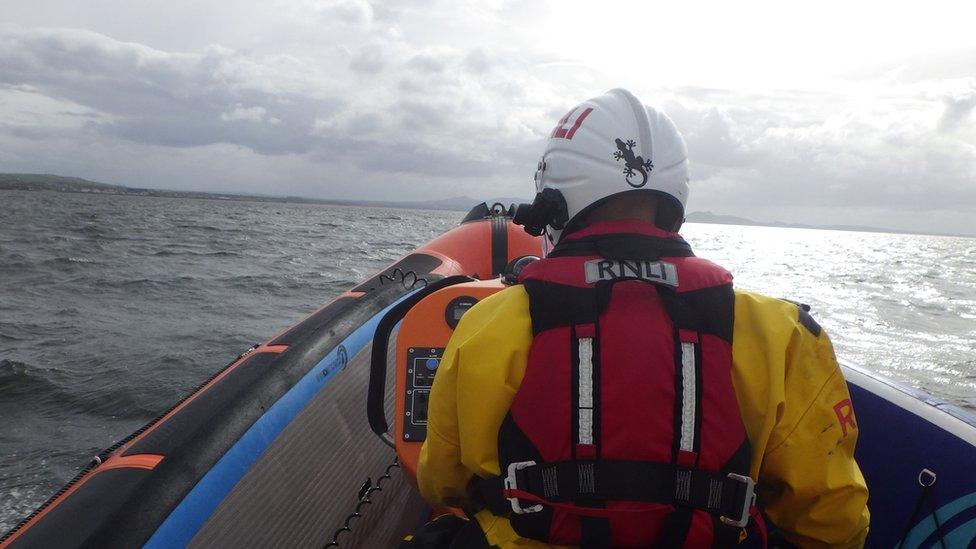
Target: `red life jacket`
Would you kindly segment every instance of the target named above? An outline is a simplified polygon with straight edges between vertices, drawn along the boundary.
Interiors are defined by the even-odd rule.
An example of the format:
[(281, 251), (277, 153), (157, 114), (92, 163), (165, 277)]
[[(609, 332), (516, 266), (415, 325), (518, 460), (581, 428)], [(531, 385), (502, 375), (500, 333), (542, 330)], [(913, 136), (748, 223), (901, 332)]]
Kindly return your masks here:
[(753, 480), (747, 478), (751, 454), (731, 378), (734, 293), (731, 274), (711, 262), (695, 257), (685, 240), (640, 222), (606, 222), (566, 236), (547, 258), (526, 266), (518, 278), (528, 292), (534, 336), (524, 377), (499, 433), (499, 456), (502, 473), (501, 492), (506, 507), (488, 506), (509, 516), (518, 535), (554, 544), (596, 547), (701, 546), (735, 544), (754, 504)]

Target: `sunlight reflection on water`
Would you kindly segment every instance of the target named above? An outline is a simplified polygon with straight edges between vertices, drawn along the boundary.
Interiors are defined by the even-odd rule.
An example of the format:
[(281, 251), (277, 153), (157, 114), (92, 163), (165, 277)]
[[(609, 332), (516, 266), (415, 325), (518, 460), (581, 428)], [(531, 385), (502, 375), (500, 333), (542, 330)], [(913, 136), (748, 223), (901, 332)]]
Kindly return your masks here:
[(838, 356), (971, 409), (976, 408), (976, 253), (976, 238), (870, 233), (783, 228), (688, 224), (683, 232), (698, 254), (732, 270), (737, 287), (807, 303), (833, 340)]

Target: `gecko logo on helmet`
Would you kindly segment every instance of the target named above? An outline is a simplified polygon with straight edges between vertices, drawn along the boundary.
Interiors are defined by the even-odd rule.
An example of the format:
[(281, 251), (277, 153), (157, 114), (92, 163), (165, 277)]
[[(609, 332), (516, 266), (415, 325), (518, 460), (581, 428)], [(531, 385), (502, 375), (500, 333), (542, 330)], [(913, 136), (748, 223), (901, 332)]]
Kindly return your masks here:
[[(632, 150), (636, 144), (636, 140), (628, 140), (625, 142), (618, 137), (615, 141), (617, 149), (613, 154), (613, 158), (619, 162), (622, 158), (625, 162), (625, 167), (623, 171), (626, 182), (631, 186), (635, 188), (643, 187), (648, 182), (648, 173), (653, 170), (653, 163), (650, 159), (644, 160), (642, 156), (636, 156)], [(642, 176), (642, 180), (638, 183), (633, 180), (638, 173)]]

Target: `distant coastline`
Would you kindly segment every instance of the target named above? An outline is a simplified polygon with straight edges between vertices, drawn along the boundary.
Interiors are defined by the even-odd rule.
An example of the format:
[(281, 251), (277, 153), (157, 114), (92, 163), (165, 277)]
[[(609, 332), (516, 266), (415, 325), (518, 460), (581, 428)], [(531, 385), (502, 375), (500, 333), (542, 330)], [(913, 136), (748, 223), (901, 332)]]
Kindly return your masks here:
[[(188, 191), (140, 188), (101, 183), (79, 178), (45, 174), (0, 173), (0, 190), (40, 191), (74, 193), (197, 199), (248, 201), (278, 203), (292, 203), (438, 210), (465, 212), (483, 200), (463, 196), (431, 201), (384, 201), (321, 199), (291, 196), (278, 196)], [(960, 237), (971, 238), (975, 235), (918, 232), (866, 226), (844, 225), (814, 225), (777, 222), (761, 222), (735, 216), (706, 212), (690, 212), (686, 218), (687, 222), (695, 223), (843, 231)], [(517, 198), (503, 198), (496, 200), (506, 205), (524, 200)]]
[(43, 191), (55, 192), (172, 198), (183, 198), (213, 200), (226, 200), (283, 203), (297, 203), (356, 206), (443, 210), (467, 212), (473, 206), (481, 201), (473, 198), (459, 197), (441, 200), (422, 202), (321, 199), (290, 196), (279, 196), (191, 191), (180, 191), (160, 189), (140, 188), (94, 182), (86, 179), (46, 174), (30, 174), (0, 173), (0, 190)]

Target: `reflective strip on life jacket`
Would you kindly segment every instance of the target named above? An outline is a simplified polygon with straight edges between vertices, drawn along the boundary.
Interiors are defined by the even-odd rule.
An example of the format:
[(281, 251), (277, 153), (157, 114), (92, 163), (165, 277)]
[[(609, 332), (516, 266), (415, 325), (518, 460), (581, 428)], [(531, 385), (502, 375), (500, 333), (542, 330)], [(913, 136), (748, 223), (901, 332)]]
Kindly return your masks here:
[(693, 343), (681, 342), (682, 385), (683, 389), (682, 396), (682, 408), (680, 442), (679, 446), (682, 451), (693, 452), (695, 440), (696, 388), (695, 355), (695, 347)]
[(579, 358), (578, 375), (578, 443), (584, 445), (593, 445), (593, 337), (583, 337), (578, 339), (578, 354)]

